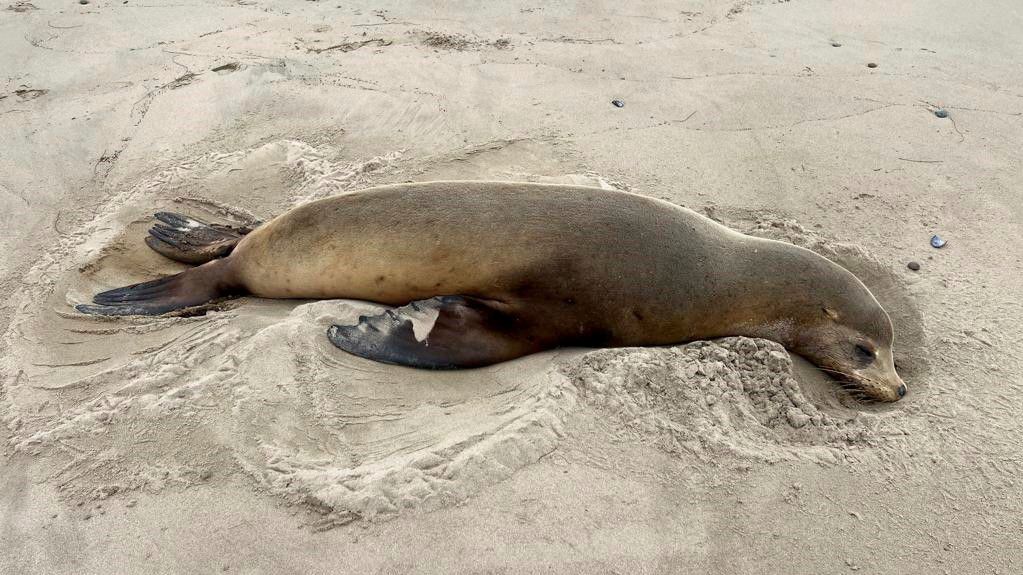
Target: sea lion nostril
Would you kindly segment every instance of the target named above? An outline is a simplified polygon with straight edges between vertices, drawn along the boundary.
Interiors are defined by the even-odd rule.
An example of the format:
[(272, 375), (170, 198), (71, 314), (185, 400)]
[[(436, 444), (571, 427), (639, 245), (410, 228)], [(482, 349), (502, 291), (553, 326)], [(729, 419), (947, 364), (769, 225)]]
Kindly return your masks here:
[(905, 396), (905, 395), (907, 391), (907, 387), (904, 383), (898, 387), (897, 392), (897, 393), (900, 398)]

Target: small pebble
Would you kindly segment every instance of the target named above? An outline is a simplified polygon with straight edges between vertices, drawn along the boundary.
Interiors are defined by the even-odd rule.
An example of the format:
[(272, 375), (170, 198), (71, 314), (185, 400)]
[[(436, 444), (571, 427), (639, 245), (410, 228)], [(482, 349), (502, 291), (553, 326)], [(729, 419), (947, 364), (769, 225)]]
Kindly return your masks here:
[(869, 68), (875, 68), (879, 65), (878, 64), (871, 62), (872, 63), (868, 63), (867, 66)]
[(79, 0), (79, 4), (84, 5), (85, 5), (89, 4), (89, 0)]
[(941, 118), (946, 118), (949, 116), (948, 112), (944, 109), (936, 109), (934, 113), (936, 117)]
[(841, 43), (837, 42), (832, 42), (831, 46), (836, 47), (841, 47), (842, 45)]
[(918, 271), (921, 267), (919, 263), (915, 261), (911, 261), (906, 265), (909, 269), (914, 271)]
[(625, 104), (624, 101), (617, 99), (611, 101), (612, 105), (619, 108), (623, 108)]
[(934, 235), (930, 240), (930, 245), (935, 248), (940, 248), (944, 247), (948, 242), (942, 238), (938, 235)]

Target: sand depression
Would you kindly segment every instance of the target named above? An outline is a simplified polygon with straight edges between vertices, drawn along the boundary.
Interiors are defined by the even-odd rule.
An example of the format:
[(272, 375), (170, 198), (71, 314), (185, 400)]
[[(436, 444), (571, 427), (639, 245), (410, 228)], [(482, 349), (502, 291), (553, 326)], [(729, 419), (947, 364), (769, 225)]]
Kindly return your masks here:
[[(774, 342), (737, 337), (665, 348), (569, 350), (540, 354), (488, 368), (456, 372), (427, 372), (371, 363), (336, 350), (323, 335), (330, 323), (350, 323), (375, 306), (354, 301), (267, 301), (248, 299), (200, 317), (102, 318), (80, 316), (69, 308), (99, 289), (176, 271), (181, 268), (149, 251), (142, 242), (151, 212), (171, 208), (227, 223), (263, 218), (291, 205), (365, 186), (401, 154), (395, 153), (350, 164), (335, 164), (317, 149), (298, 141), (277, 141), (248, 150), (190, 158), (146, 176), (99, 209), (94, 220), (67, 236), (36, 265), (16, 298), (19, 309), (4, 338), (4, 402), (12, 447), (52, 461), (52, 480), (68, 498), (82, 502), (130, 495), (135, 490), (183, 489), (197, 483), (240, 479), (312, 511), (309, 523), (324, 528), (360, 519), (373, 520), (454, 504), (554, 452), (580, 419), (597, 418), (623, 440), (647, 443), (677, 455), (680, 463), (739, 467), (789, 459), (806, 459), (826, 464), (853, 464), (864, 458), (894, 458), (914, 449), (904, 430), (913, 427), (911, 396), (906, 405), (885, 408), (859, 405)], [(812, 248), (857, 273), (891, 313), (897, 332), (897, 359), (908, 380), (922, 379), (927, 366), (920, 317), (896, 276), (862, 249), (829, 242), (782, 218), (760, 214), (714, 214), (732, 227)], [(276, 194), (253, 194), (252, 190), (278, 190)]]

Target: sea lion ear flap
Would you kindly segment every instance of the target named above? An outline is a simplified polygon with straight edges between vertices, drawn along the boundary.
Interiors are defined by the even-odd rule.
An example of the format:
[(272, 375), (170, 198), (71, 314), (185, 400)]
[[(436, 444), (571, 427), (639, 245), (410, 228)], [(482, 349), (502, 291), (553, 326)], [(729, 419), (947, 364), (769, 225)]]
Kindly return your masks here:
[(837, 311), (827, 307), (822, 307), (822, 312), (829, 318), (835, 321), (840, 321), (840, 316)]
[(352, 354), (379, 362), (429, 369), (450, 369), (479, 367), (515, 358), (540, 350), (539, 346), (526, 336), (517, 317), (501, 309), (501, 303), (471, 297), (455, 296), (441, 296), (423, 300), (419, 300), (376, 316), (361, 316), (358, 324), (353, 326), (332, 325), (328, 331), (328, 337), (334, 345)]

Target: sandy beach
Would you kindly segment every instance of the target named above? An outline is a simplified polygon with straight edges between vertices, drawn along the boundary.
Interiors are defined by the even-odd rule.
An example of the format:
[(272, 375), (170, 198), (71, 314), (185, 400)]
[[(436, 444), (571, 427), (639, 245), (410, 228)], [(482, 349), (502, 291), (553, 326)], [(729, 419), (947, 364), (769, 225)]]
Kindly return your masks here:
[[(1009, 574), (1023, 572), (1023, 261), (1023, 151), (1023, 5), (1006, 0), (982, 3), (768, 0), (537, 3), (32, 1), (0, 1), (0, 537), (0, 573), (832, 573)], [(219, 223), (254, 225), (303, 203), (381, 184), (433, 180), (495, 180), (582, 184), (648, 195), (690, 208), (739, 231), (807, 247), (848, 268), (868, 286), (893, 318), (897, 367), (911, 392), (896, 404), (866, 404), (851, 397), (806, 361), (770, 341), (740, 337), (661, 348), (560, 349), (473, 371), (431, 372), (378, 364), (340, 352), (323, 335), (330, 324), (351, 322), (381, 306), (356, 301), (237, 300), (201, 317), (102, 318), (74, 311), (99, 291), (183, 270), (142, 243), (155, 211), (176, 210)]]

